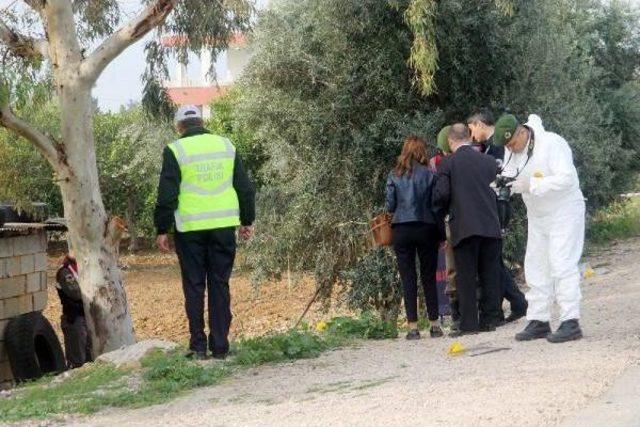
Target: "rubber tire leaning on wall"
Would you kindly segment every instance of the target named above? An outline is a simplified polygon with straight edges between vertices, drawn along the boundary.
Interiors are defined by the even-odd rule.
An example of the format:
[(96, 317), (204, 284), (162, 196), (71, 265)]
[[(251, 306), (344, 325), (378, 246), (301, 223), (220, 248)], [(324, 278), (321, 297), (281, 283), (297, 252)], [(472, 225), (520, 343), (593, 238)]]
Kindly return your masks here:
[(59, 341), (49, 321), (39, 312), (32, 312), (12, 318), (5, 329), (5, 342), (6, 350), (11, 366), (14, 379), (18, 382), (39, 378), (48, 373), (58, 373), (65, 370), (65, 358)]

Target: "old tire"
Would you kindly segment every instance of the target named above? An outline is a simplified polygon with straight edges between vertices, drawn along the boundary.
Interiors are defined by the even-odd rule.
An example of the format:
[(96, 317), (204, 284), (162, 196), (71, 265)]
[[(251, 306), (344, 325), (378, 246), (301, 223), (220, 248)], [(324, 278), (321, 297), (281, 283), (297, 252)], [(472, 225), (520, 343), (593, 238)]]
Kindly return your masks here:
[(49, 321), (39, 312), (32, 312), (12, 318), (5, 329), (5, 343), (7, 355), (9, 359), (14, 379), (19, 382), (38, 378), (48, 373), (59, 373), (65, 369), (65, 358), (58, 339)]

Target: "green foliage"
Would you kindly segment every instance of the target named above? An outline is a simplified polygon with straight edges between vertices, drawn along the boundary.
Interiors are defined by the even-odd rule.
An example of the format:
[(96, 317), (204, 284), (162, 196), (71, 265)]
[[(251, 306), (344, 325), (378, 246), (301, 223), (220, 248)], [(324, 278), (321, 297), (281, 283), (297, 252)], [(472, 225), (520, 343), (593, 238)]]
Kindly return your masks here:
[(383, 320), (369, 312), (364, 312), (359, 318), (345, 317), (337, 317), (328, 322), (328, 328), (326, 333), (341, 338), (372, 339), (376, 340), (383, 339), (397, 338), (398, 334), (398, 330), (396, 321), (387, 321)]
[[(50, 166), (31, 144), (18, 136), (4, 129), (0, 128), (0, 178), (0, 201), (11, 202), (20, 206), (27, 206), (31, 202), (46, 202), (51, 215), (62, 215), (62, 203), (60, 193), (55, 181), (56, 178)], [(25, 106), (19, 111), (21, 115), (28, 116), (39, 130), (58, 137), (59, 133), (59, 109), (55, 104), (48, 102), (32, 109)]]
[(402, 289), (395, 258), (387, 248), (377, 248), (364, 254), (361, 259), (357, 261), (353, 267), (344, 272), (342, 279), (347, 285), (347, 303), (351, 309), (363, 311), (376, 310), (382, 318), (394, 324), (397, 319), (402, 299)]
[(396, 338), (398, 334), (396, 323), (388, 322), (369, 312), (365, 312), (359, 317), (337, 317), (326, 323), (326, 327), (320, 334), (312, 332), (305, 328), (298, 330), (292, 330), (282, 333), (277, 333), (261, 337), (243, 340), (231, 349), (233, 365), (247, 366), (317, 357), (322, 352), (345, 344), (355, 339), (381, 339)]
[(409, 65), (415, 70), (416, 74), (414, 81), (419, 87), (420, 92), (424, 95), (429, 95), (434, 91), (435, 81), (435, 73), (437, 69), (438, 59), (438, 47), (436, 46), (435, 23), (435, 18), (437, 7), (437, 1), (433, 0), (412, 0), (405, 12), (405, 18), (409, 27), (413, 31), (414, 38), (409, 59)]
[(57, 383), (53, 383), (50, 377), (26, 385), (16, 390), (13, 397), (0, 399), (0, 419), (3, 423), (32, 418), (44, 418), (59, 414), (70, 413), (76, 413), (85, 414), (94, 412), (106, 406), (108, 401), (121, 393), (124, 386), (123, 378), (126, 372), (117, 369), (110, 365), (96, 365), (73, 373), (70, 379)]
[[(146, 116), (137, 105), (116, 113), (95, 112), (94, 121), (94, 133), (99, 176), (105, 204), (110, 214), (120, 216), (126, 220), (130, 231), (133, 235), (151, 235), (153, 226), (153, 212), (163, 147), (176, 138), (174, 131), (166, 124), (155, 121)], [(9, 201), (24, 206), (33, 201), (48, 203), (50, 215), (63, 216), (62, 202), (55, 176), (50, 166), (31, 144), (4, 129), (0, 129), (0, 150), (7, 155), (0, 156), (0, 200)], [(59, 139), (59, 109), (52, 101), (34, 108), (24, 107), (20, 114), (28, 117), (41, 130)]]
[(634, 198), (620, 201), (613, 204), (604, 209), (597, 211), (590, 220), (587, 227), (587, 236), (589, 244), (600, 245), (605, 244), (618, 239), (623, 239), (640, 235), (640, 200)]
[(264, 150), (260, 143), (256, 138), (254, 132), (238, 117), (237, 110), (237, 105), (239, 101), (239, 93), (231, 88), (231, 91), (225, 94), (223, 97), (215, 99), (211, 104), (212, 115), (209, 121), (206, 125), (211, 132), (228, 137), (234, 144), (243, 162), (244, 167), (249, 173), (258, 186), (262, 184), (259, 180), (260, 177), (258, 173), (265, 161), (265, 155)]
[[(247, 259), (258, 281), (278, 275), (287, 268), (314, 271), (322, 297), (330, 294), (334, 283), (365, 283), (345, 280), (345, 273), (368, 275), (367, 220), (381, 209), (385, 178), (407, 134), (415, 133), (432, 143), (437, 130), (446, 123), (464, 120), (474, 107), (490, 106), (499, 115), (506, 107), (524, 121), (530, 113), (540, 114), (546, 127), (566, 138), (571, 145), (590, 210), (603, 206), (628, 187), (638, 152), (637, 83), (631, 70), (638, 70), (637, 20), (616, 1), (608, 5), (593, 1), (564, 0), (557, 2), (504, 1), (472, 2), (458, 0), (430, 1), (359, 1), (281, 0), (261, 16), (254, 33), (255, 54), (235, 96), (234, 116), (248, 127), (266, 157), (258, 175), (263, 183), (259, 200), (259, 228)], [(411, 83), (415, 75), (407, 62), (416, 38), (436, 39), (424, 49), (437, 46), (437, 66), (433, 82), (437, 90), (424, 98)], [(517, 264), (523, 260), (526, 237), (526, 220), (520, 199), (505, 248), (508, 259)], [(347, 290), (355, 301), (366, 301), (366, 286)], [(426, 51), (419, 55), (424, 62), (436, 56)]]
[(206, 365), (198, 364), (186, 359), (181, 352), (174, 352), (167, 355), (159, 351), (145, 358), (142, 362), (144, 383), (138, 392), (134, 392), (131, 397), (133, 401), (126, 405), (138, 407), (165, 401), (186, 390), (215, 384), (231, 372), (226, 365), (213, 363)]
[(65, 414), (90, 414), (107, 407), (140, 407), (164, 402), (187, 390), (215, 384), (231, 372), (226, 365), (217, 364), (201, 365), (188, 360), (179, 352), (169, 353), (155, 352), (142, 360), (142, 373), (139, 378), (135, 372), (116, 368), (110, 364), (96, 364), (71, 372), (71, 377), (62, 381), (51, 381), (51, 377), (17, 388), (13, 397), (0, 400), (0, 422), (14, 422), (22, 419), (45, 418)]
[(232, 349), (233, 356), (233, 363), (242, 366), (257, 365), (267, 363), (281, 362), (291, 360), (317, 357), (320, 353), (329, 347), (328, 343), (319, 336), (310, 332), (298, 331), (293, 330), (283, 333), (277, 333), (263, 337), (246, 339), (238, 343), (236, 347)]
[(167, 124), (153, 120), (146, 116), (140, 107), (133, 106), (116, 113), (100, 113), (94, 117), (94, 129), (98, 167), (105, 205), (111, 214), (120, 216), (126, 220), (131, 236), (145, 235), (153, 235), (153, 211), (156, 195), (158, 178), (161, 166), (162, 151), (165, 145), (176, 138), (175, 133)]
[(366, 248), (367, 219), (381, 207), (383, 185), (390, 166), (406, 134), (410, 132), (426, 137), (434, 133), (441, 116), (437, 110), (425, 115), (421, 110), (425, 104), (412, 89), (411, 72), (405, 64), (410, 52), (411, 42), (402, 11), (390, 8), (385, 2), (369, 1), (288, 1), (276, 3), (261, 18), (254, 36), (255, 55), (239, 87), (238, 118), (253, 130), (267, 158), (260, 171), (263, 186), (258, 200), (259, 232), (252, 244), (248, 260), (255, 268), (255, 277), (259, 280), (277, 275), (288, 266), (295, 270), (313, 270), (323, 295), (328, 295), (342, 272), (360, 258)]

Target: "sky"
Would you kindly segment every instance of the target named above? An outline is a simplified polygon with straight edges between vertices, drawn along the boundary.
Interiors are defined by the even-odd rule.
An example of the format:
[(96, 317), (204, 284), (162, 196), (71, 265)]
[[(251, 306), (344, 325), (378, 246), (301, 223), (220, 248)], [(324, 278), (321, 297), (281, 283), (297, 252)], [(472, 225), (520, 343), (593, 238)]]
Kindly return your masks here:
[[(93, 91), (93, 96), (97, 99), (100, 109), (116, 111), (122, 106), (141, 100), (142, 84), (141, 78), (145, 65), (144, 45), (149, 36), (127, 49), (106, 68), (97, 83)], [(119, 0), (121, 8), (126, 16), (132, 16), (141, 8), (140, 0)], [(0, 9), (10, 6), (19, 7), (20, 0), (0, 0)], [(189, 68), (191, 76), (198, 71), (198, 66), (193, 66)], [(263, 7), (268, 0), (256, 0), (259, 7)], [(640, 0), (629, 0), (630, 2), (640, 6)], [(173, 71), (174, 66), (169, 71)]]

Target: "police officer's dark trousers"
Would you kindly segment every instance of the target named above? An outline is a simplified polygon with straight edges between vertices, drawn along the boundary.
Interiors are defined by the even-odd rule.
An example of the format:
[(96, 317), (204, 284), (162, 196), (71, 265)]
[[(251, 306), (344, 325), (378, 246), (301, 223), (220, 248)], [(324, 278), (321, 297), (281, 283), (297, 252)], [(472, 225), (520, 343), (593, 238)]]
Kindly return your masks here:
[(204, 331), (204, 302), (205, 288), (207, 289), (208, 303), (209, 331), (208, 347), (215, 354), (223, 354), (228, 352), (229, 348), (228, 336), (231, 319), (229, 281), (232, 271), (236, 250), (235, 227), (212, 230), (197, 231), (182, 233), (176, 233), (175, 243), (181, 269), (186, 311), (188, 319), (190, 336), (190, 349), (194, 351), (203, 352), (207, 350), (207, 337)]

